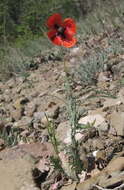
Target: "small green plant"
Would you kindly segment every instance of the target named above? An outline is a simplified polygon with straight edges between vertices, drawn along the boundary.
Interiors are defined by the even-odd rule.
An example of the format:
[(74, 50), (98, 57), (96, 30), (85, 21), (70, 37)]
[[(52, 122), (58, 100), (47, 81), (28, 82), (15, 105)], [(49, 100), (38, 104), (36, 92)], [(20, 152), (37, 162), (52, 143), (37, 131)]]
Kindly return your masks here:
[(64, 170), (63, 170), (61, 161), (59, 157), (57, 156), (51, 156), (50, 159), (51, 163), (55, 170), (59, 170), (58, 171), (65, 174)]
[(77, 104), (76, 99), (73, 95), (73, 93), (70, 83), (71, 83), (70, 79), (67, 74), (66, 76), (66, 80), (65, 85), (66, 92), (67, 108), (68, 118), (70, 122), (71, 128), (71, 145), (66, 148), (70, 150), (69, 151), (70, 163), (72, 167), (72, 169), (74, 169), (76, 177), (77, 177), (77, 181), (79, 179), (78, 174), (80, 174), (83, 169), (83, 165), (80, 159), (79, 151), (79, 147), (78, 142), (76, 139), (77, 128), (78, 129), (79, 129), (79, 125), (78, 122), (80, 115), (80, 114), (77, 108)]
[(124, 77), (123, 77), (118, 81), (120, 85), (120, 86), (124, 86)]
[(99, 47), (93, 48), (93, 53), (91, 50), (90, 56), (89, 56), (85, 58), (83, 56), (79, 56), (77, 59), (78, 64), (79, 62), (79, 67), (78, 67), (76, 72), (74, 74), (76, 79), (77, 77), (82, 83), (82, 85), (86, 85), (84, 86), (91, 85), (95, 85), (97, 82), (99, 72), (106, 71), (105, 67), (106, 63), (109, 67), (109, 63), (111, 66), (111, 61), (110, 57), (113, 56), (118, 56), (118, 55), (123, 53), (124, 50), (123, 49), (122, 41), (118, 40), (115, 41), (112, 37), (110, 38), (108, 38), (108, 47), (103, 49), (101, 49), (100, 45)]
[[(36, 56), (44, 54), (49, 54), (51, 49), (51, 44), (49, 44), (47, 39), (44, 40), (41, 38), (37, 39), (30, 39), (24, 41), (24, 39), (18, 39), (16, 43), (15, 44), (11, 44), (7, 43), (4, 45), (0, 47), (0, 78), (1, 80), (5, 79), (9, 79), (12, 76), (20, 76), (25, 77), (27, 74), (28, 76), (28, 70), (30, 69), (31, 65), (34, 65), (33, 67), (35, 67), (34, 59)], [(37, 63), (36, 66), (37, 68)]]
[[(108, 1), (94, 0), (93, 4), (92, 5), (92, 1), (85, 0), (88, 2), (88, 8), (91, 3), (91, 7), (92, 7), (90, 11), (87, 11), (87, 14), (85, 15), (81, 15), (79, 21), (79, 31), (81, 35), (81, 38), (80, 40), (83, 41), (83, 39), (82, 37), (86, 37), (89, 35), (99, 34), (102, 32), (108, 32), (113, 29), (121, 28), (123, 31), (124, 25), (123, 13), (124, 5), (124, 1), (122, 0), (117, 1), (115, 0)], [(81, 8), (80, 6), (79, 10)], [(83, 20), (82, 17), (83, 16)]]
[(10, 127), (5, 127), (1, 130), (0, 131), (0, 138), (4, 140), (5, 146), (13, 146), (18, 144), (21, 139), (20, 133), (19, 129)]
[(60, 154), (59, 153), (58, 146), (59, 144), (56, 137), (55, 132), (55, 126), (52, 120), (51, 122), (46, 114), (45, 114), (47, 121), (48, 125), (47, 123), (47, 128), (50, 140), (54, 148), (56, 155)]
[(6, 46), (0, 50), (4, 52), (5, 53), (1, 55), (1, 59), (0, 64), (1, 68), (0, 73), (2, 79), (8, 79), (12, 76), (16, 76), (21, 73), (26, 73), (27, 71), (28, 66), (30, 63), (30, 59), (28, 57), (24, 56), (24, 55), (20, 50), (20, 49), (15, 48), (8, 46)]
[(48, 124), (47, 123), (47, 128), (50, 140), (52, 144), (56, 155), (55, 156), (51, 156), (50, 159), (51, 162), (54, 168), (55, 169), (59, 171), (60, 172), (64, 173), (64, 169), (63, 171), (61, 160), (59, 156), (59, 147), (58, 149), (59, 143), (57, 139), (55, 134), (56, 134), (55, 130), (55, 126), (54, 122), (49, 120), (48, 116), (45, 114)]
[(103, 54), (103, 58), (100, 54), (99, 59), (95, 56), (92, 56), (86, 59), (87, 60), (81, 60), (84, 58), (80, 58), (79, 63), (80, 61), (80, 65), (78, 69), (77, 68), (77, 73), (83, 85), (95, 85), (97, 82), (97, 76), (98, 72), (102, 71), (103, 69), (103, 62), (104, 56)]

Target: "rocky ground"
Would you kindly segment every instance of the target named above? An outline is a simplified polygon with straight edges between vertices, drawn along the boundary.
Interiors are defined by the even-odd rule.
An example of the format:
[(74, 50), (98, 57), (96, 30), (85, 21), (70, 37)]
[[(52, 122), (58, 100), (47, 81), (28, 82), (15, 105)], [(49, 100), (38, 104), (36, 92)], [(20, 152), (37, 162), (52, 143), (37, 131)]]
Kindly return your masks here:
[[(35, 59), (34, 68), (32, 64), (28, 77), (13, 77), (9, 80), (5, 82), (0, 82), (0, 190), (53, 190), (57, 189), (66, 190), (86, 190), (99, 189), (103, 190), (114, 189), (124, 189), (124, 100), (124, 48), (123, 33), (114, 30), (113, 32), (89, 38), (82, 42), (76, 47), (71, 49), (64, 58), (69, 72), (73, 79), (72, 83), (73, 93), (77, 100), (80, 112), (81, 112), (78, 122), (83, 127), (77, 132), (76, 136), (79, 146), (79, 155), (82, 162), (83, 168), (82, 172), (79, 176), (79, 183), (75, 179), (75, 174), (69, 164), (69, 160), (65, 150), (61, 150), (59, 154), (65, 175), (59, 171), (54, 169), (50, 161), (50, 157), (56, 155), (50, 140), (47, 128), (48, 124), (45, 113), (50, 121), (54, 121), (56, 129), (56, 136), (59, 140), (61, 144), (67, 147), (72, 143), (71, 134), (71, 129), (65, 103), (65, 81), (64, 62), (62, 57), (59, 58), (52, 53), (47, 58), (39, 57)], [(97, 50), (104, 52), (107, 50), (107, 54), (103, 62), (103, 66), (102, 70), (96, 70), (94, 77), (87, 85), (87, 80), (82, 82), (81, 78), (76, 71), (80, 65), (80, 60), (88, 60), (88, 57), (97, 54)], [(121, 45), (114, 48), (109, 40), (118, 41)], [(91, 83), (94, 78), (96, 83)], [(87, 65), (91, 64), (87, 61)]]

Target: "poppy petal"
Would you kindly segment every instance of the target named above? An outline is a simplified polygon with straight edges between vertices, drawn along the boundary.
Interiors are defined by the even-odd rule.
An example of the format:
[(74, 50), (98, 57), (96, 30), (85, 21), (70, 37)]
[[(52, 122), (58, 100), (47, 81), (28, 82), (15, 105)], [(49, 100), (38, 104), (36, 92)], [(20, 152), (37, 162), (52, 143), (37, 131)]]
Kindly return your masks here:
[(66, 29), (66, 31), (67, 29), (69, 33), (70, 31), (70, 34), (74, 35), (76, 32), (76, 25), (74, 20), (70, 18), (66, 18), (63, 23), (63, 25)]
[(55, 25), (57, 25), (61, 26), (62, 24), (62, 16), (58, 13), (56, 13), (54, 14), (48, 18), (47, 23), (46, 24), (48, 28), (54, 28)]
[(47, 35), (48, 37), (52, 42), (53, 43), (56, 45), (57, 45), (61, 46), (62, 44), (62, 40), (60, 36), (57, 36), (57, 31), (56, 30), (52, 30), (48, 32)]
[(74, 35), (67, 27), (64, 32), (65, 37), (69, 40), (71, 40)]
[(52, 42), (56, 45), (62, 46), (63, 42), (61, 38), (62, 37), (56, 36)]
[(47, 32), (47, 35), (50, 40), (51, 40), (55, 37), (57, 33), (56, 30), (51, 30)]
[(63, 46), (68, 48), (73, 47), (76, 43), (77, 42), (76, 38), (73, 37), (71, 40), (63, 40), (62, 46), (63, 44)]

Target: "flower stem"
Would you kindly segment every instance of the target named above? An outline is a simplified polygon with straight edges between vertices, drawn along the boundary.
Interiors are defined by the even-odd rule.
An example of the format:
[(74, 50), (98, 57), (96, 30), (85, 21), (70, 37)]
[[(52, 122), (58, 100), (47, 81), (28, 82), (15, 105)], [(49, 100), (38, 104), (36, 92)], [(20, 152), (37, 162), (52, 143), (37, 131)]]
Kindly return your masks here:
[(67, 78), (68, 75), (68, 71), (65, 59), (64, 62), (64, 71)]

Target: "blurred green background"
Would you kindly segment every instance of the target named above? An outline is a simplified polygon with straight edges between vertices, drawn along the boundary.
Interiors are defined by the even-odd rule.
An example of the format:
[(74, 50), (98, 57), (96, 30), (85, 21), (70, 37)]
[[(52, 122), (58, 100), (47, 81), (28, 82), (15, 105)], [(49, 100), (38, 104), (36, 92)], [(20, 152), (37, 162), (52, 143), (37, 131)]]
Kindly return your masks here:
[(79, 41), (91, 34), (98, 34), (105, 31), (118, 28), (123, 30), (124, 22), (124, 0), (1, 0), (0, 3), (0, 69), (0, 79), (3, 74), (8, 77), (13, 73), (19, 73), (23, 71), (29, 63), (31, 61), (32, 57), (42, 53), (46, 50), (51, 49), (51, 45), (45, 37), (44, 34), (46, 31), (45, 23), (47, 18), (54, 13), (58, 12), (62, 14), (64, 18), (71, 17), (75, 19), (77, 23), (78, 28), (77, 33)]

